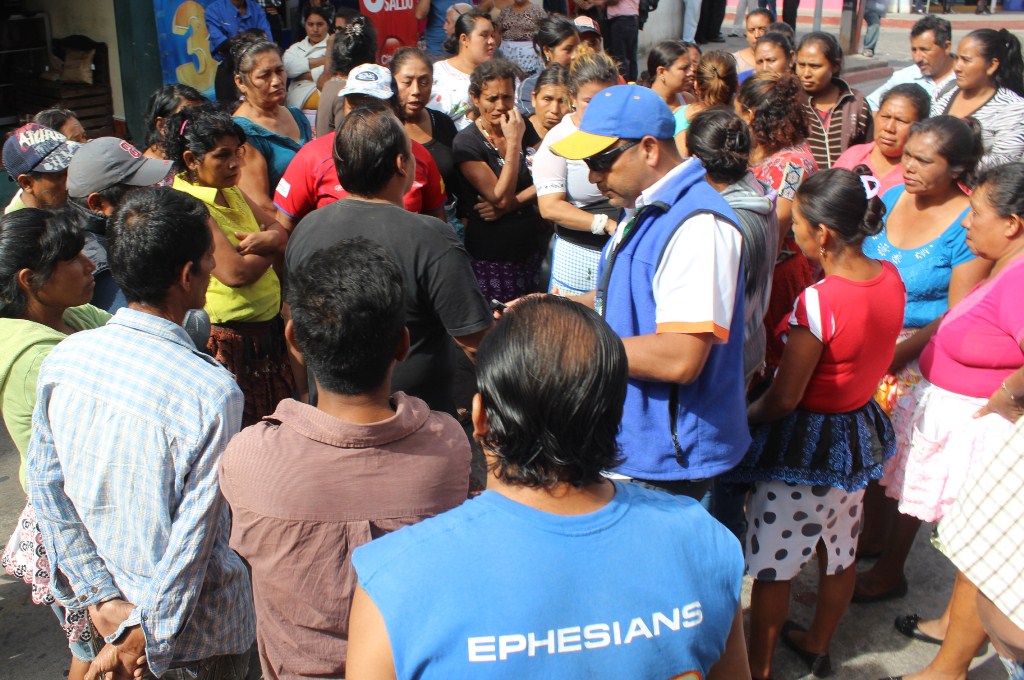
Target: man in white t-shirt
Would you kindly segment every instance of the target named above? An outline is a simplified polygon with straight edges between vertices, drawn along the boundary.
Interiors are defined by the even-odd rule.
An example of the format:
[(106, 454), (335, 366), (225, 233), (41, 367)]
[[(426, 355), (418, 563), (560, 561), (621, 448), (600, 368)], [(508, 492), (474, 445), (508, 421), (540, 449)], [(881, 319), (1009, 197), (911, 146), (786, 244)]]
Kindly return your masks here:
[(743, 326), (743, 297), (742, 238), (736, 216), (717, 191), (706, 182), (703, 168), (697, 159), (682, 160), (673, 144), (674, 120), (666, 104), (651, 90), (632, 84), (605, 89), (591, 101), (577, 131), (550, 147), (565, 158), (585, 160), (590, 169), (590, 178), (613, 204), (636, 209), (633, 219), (618, 227), (602, 258), (596, 291), (578, 299), (593, 306), (624, 341), (629, 361), (630, 380), (619, 443), (626, 460), (614, 473), (673, 493), (702, 498), (712, 478), (729, 470), (741, 459), (750, 442), (746, 426), (742, 362)]
[[(946, 19), (930, 14), (917, 21), (911, 29), (911, 54), (914, 64), (894, 72), (890, 79), (866, 98), (873, 112), (878, 110), (882, 96), (889, 90), (898, 85), (905, 83), (915, 83), (922, 87), (930, 96), (933, 104), (956, 86), (954, 70), (955, 58), (952, 52), (951, 36), (951, 25)], [(932, 116), (942, 112), (933, 110)]]

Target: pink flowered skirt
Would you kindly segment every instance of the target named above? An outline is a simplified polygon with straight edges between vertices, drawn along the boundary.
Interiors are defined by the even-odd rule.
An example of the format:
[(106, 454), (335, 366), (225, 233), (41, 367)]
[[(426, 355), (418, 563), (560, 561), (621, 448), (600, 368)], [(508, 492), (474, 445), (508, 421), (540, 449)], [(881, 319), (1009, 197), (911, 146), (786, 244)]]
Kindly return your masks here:
[(987, 399), (962, 396), (936, 386), (922, 378), (897, 400), (891, 415), (896, 437), (897, 454), (886, 462), (884, 475), (880, 481), (888, 497), (899, 500), (899, 512), (930, 522), (939, 521), (953, 505), (962, 486), (975, 466), (983, 464), (1009, 434), (1012, 424), (997, 414), (990, 414), (977, 419), (972, 416), (987, 403)]
[[(18, 523), (3, 552), (0, 562), (7, 573), (20, 579), (31, 586), (32, 603), (59, 607), (49, 588), (50, 580), (50, 566), (33, 507), (28, 503), (18, 519)], [(87, 642), (92, 639), (93, 635), (86, 610), (63, 609), (63, 628), (70, 642)]]

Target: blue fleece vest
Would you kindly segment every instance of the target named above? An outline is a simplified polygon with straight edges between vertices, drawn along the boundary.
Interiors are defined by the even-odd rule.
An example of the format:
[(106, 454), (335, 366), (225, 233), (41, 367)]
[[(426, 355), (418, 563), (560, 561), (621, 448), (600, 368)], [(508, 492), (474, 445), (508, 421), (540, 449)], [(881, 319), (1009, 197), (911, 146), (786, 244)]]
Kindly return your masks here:
[[(618, 441), (626, 462), (614, 471), (634, 478), (652, 480), (680, 480), (709, 478), (728, 471), (740, 461), (749, 446), (743, 376), (744, 306), (744, 272), (740, 265), (728, 342), (713, 345), (705, 367), (696, 381), (688, 385), (630, 379)], [(689, 162), (683, 170), (659, 189), (656, 202), (645, 208), (634, 227), (617, 247), (610, 241), (602, 256), (597, 279), (603, 283), (598, 292), (602, 316), (621, 338), (656, 334), (656, 305), (653, 293), (654, 276), (670, 239), (684, 221), (698, 212), (710, 212), (737, 226), (738, 218), (719, 193), (704, 180), (705, 172), (698, 162)]]

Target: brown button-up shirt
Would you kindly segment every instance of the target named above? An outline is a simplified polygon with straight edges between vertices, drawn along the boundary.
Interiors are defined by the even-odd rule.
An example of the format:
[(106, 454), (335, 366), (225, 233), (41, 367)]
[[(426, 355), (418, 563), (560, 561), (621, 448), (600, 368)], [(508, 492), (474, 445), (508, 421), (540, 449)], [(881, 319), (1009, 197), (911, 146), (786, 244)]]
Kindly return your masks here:
[(351, 551), (374, 538), (460, 505), (467, 495), (470, 472), (470, 448), (464, 431), (450, 415), (430, 411), (425, 402), (400, 392), (394, 394), (395, 416), (366, 426), (342, 421), (308, 405), (291, 400), (282, 401), (273, 415), (235, 435), (222, 456), (219, 469), (220, 485), (234, 515), (229, 545), (251, 565), (257, 621), (258, 651), (266, 679), (344, 677), (350, 605), (357, 577), (351, 567)]

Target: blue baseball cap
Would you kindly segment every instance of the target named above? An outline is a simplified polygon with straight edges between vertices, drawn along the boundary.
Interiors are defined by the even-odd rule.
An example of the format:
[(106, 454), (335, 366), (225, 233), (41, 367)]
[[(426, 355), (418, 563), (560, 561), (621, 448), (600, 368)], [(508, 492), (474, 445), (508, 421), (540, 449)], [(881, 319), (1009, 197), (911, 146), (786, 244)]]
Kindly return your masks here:
[(649, 136), (659, 139), (674, 139), (675, 123), (671, 110), (658, 94), (646, 87), (630, 84), (614, 86), (601, 91), (591, 100), (584, 114), (579, 130), (551, 145), (552, 151), (567, 159), (577, 160), (593, 156), (609, 148), (619, 139), (639, 139)]
[(30, 172), (49, 173), (59, 173), (67, 169), (73, 156), (81, 145), (68, 139), (59, 132), (35, 123), (30, 123), (19, 128), (4, 142), (2, 156), (4, 166), (13, 181), (19, 176)]

